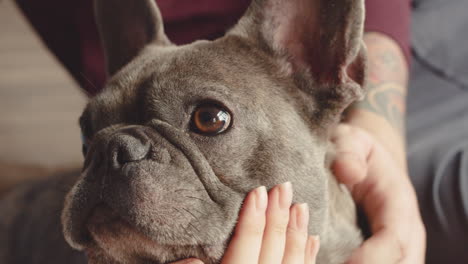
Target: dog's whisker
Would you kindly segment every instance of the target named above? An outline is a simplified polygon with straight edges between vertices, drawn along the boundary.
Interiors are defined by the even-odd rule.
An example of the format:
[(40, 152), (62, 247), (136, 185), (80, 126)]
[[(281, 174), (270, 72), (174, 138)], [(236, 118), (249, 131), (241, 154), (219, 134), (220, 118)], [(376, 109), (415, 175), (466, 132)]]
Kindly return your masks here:
[(201, 188), (197, 189), (179, 189), (172, 191), (174, 192), (189, 191), (205, 191), (205, 189)]
[[(194, 230), (198, 233), (200, 233), (200, 230), (194, 225), (190, 222), (189, 221), (189, 226), (190, 226), (194, 229), (196, 229)], [(195, 237), (197, 237), (196, 235)], [(193, 236), (193, 233), (192, 234)]]
[(178, 212), (181, 216), (182, 217), (186, 216), (185, 215), (185, 213), (184, 213), (175, 207), (173, 207), (171, 208)]
[[(189, 210), (185, 208), (181, 208), (185, 211), (191, 215), (197, 224), (199, 222), (199, 218), (195, 215)], [(200, 231), (193, 223), (189, 222), (189, 225), (199, 233)], [(196, 210), (196, 211), (200, 213), (200, 211)], [(200, 215), (202, 215), (201, 213)]]
[(183, 225), (179, 225), (183, 228), (185, 234), (188, 236), (191, 236), (192, 235), (189, 231), (187, 227)]
[[(180, 225), (184, 230), (184, 231), (187, 236), (191, 236), (194, 234), (191, 234), (188, 230), (186, 226), (182, 225)], [(178, 212), (181, 216), (182, 217), (186, 216), (184, 215), (186, 214), (175, 207), (172, 207), (174, 210)], [(189, 225), (191, 224), (189, 221)]]
[(191, 209), (195, 211), (200, 215), (198, 216), (202, 216), (205, 214), (203, 213), (199, 210), (195, 208), (193, 208)]
[(182, 208), (183, 210), (187, 212), (191, 215), (192, 215), (194, 219), (198, 219), (197, 218), (191, 211), (186, 209), (187, 208)]
[(194, 199), (199, 200), (208, 204), (210, 204), (210, 202), (204, 199), (198, 197), (190, 196), (185, 196), (183, 197)]

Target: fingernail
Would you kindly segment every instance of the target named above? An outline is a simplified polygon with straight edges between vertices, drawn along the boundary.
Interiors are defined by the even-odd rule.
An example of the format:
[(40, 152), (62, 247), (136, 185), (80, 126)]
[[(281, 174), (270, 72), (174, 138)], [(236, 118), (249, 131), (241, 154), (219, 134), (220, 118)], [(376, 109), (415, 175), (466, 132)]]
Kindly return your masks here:
[(202, 264), (204, 263), (200, 260), (196, 259), (187, 259), (179, 262), (171, 263), (174, 264)]
[(279, 205), (281, 209), (285, 209), (289, 210), (290, 207), (292, 202), (292, 195), (293, 197), (292, 190), (292, 186), (290, 182), (286, 182), (278, 186), (279, 192)]
[(256, 210), (259, 211), (263, 211), (266, 209), (267, 205), (267, 200), (268, 198), (266, 188), (265, 186), (261, 186), (254, 190), (255, 194), (255, 200)]
[(308, 206), (306, 203), (302, 203), (297, 206), (296, 215), (296, 226), (301, 230), (306, 231), (308, 226), (309, 214)]
[(191, 260), (188, 262), (184, 264), (204, 264), (202, 261), (198, 260)]

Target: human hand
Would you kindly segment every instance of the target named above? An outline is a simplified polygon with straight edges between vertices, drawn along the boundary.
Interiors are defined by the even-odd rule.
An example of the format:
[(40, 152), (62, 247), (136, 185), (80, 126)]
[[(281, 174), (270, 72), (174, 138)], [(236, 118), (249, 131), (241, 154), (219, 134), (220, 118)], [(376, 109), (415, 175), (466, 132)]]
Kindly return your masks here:
[[(319, 242), (318, 237), (308, 235), (309, 212), (306, 204), (296, 204), (291, 206), (292, 200), (292, 188), (290, 182), (275, 186), (267, 195), (265, 187), (260, 187), (249, 193), (240, 212), (239, 220), (232, 239), (221, 262), (223, 264), (315, 264), (316, 258), (319, 248)], [(193, 259), (186, 259), (172, 264), (202, 264), (201, 260)]]
[(425, 231), (419, 211), (415, 193), (405, 169), (400, 167), (382, 145), (372, 138), (372, 136), (362, 129), (348, 125), (340, 124), (333, 133), (332, 140), (336, 147), (336, 155), (331, 167), (336, 177), (349, 188), (356, 203), (363, 208), (369, 220), (372, 236), (361, 245), (353, 254), (348, 263), (355, 264), (378, 263), (389, 263), (420, 264), (424, 263), (425, 243)]

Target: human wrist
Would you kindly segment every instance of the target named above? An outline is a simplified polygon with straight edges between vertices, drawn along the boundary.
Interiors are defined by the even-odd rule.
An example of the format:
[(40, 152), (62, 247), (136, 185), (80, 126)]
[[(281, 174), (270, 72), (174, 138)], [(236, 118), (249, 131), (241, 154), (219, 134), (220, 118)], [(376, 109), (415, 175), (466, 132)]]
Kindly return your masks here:
[(367, 111), (356, 108), (351, 111), (343, 122), (351, 126), (365, 131), (372, 136), (373, 139), (385, 149), (406, 174), (407, 169), (406, 154), (405, 141), (405, 137), (390, 124), (387, 120)]
[(348, 108), (344, 117), (344, 122), (356, 127), (362, 128), (368, 132), (389, 151), (391, 155), (406, 172), (406, 162), (405, 145), (404, 126), (406, 110), (405, 107), (408, 73), (408, 67), (403, 53), (397, 43), (389, 37), (379, 33), (370, 32), (364, 35), (364, 41), (367, 47), (368, 61), (367, 85), (366, 83), (367, 94), (361, 101), (357, 102)]

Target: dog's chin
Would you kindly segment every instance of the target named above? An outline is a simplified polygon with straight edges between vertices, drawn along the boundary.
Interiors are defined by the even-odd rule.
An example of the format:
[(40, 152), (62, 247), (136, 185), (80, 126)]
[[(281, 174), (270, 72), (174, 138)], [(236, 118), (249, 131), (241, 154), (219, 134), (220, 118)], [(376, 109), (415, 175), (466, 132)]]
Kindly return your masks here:
[(90, 233), (93, 241), (85, 250), (89, 264), (104, 264), (133, 263), (137, 264), (142, 263), (156, 263), (158, 264), (167, 263), (186, 258), (192, 257), (200, 259), (205, 263), (217, 263), (221, 258), (224, 251), (224, 245), (209, 246), (205, 245), (178, 245), (175, 243), (171, 245), (161, 244), (156, 242), (143, 234), (133, 227), (119, 216), (116, 212), (106, 206), (100, 206), (93, 211), (91, 216), (88, 220), (86, 226)]

